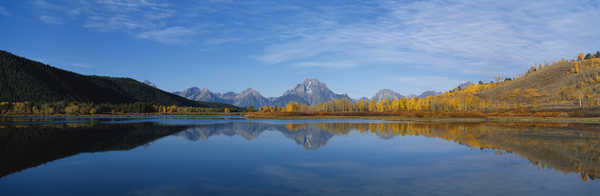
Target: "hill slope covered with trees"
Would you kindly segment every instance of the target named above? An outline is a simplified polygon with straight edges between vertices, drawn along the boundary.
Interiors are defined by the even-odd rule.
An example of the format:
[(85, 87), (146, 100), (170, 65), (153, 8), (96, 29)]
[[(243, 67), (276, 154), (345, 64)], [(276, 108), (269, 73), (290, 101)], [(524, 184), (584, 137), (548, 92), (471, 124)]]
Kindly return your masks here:
[(60, 69), (11, 54), (0, 50), (0, 101), (7, 102), (22, 102), (26, 101), (35, 102), (70, 101), (102, 103), (109, 103), (113, 104), (141, 102), (168, 105), (204, 107), (220, 106), (224, 106), (227, 104), (221, 104), (191, 101), (181, 97), (161, 90), (129, 78), (119, 78), (99, 76), (87, 76)]
[(32, 110), (31, 107), (42, 106), (38, 103), (53, 103), (51, 107), (65, 107), (70, 103), (107, 104), (111, 106), (113, 110), (123, 107), (143, 108), (139, 109), (123, 110), (132, 112), (160, 111), (166, 111), (166, 106), (174, 106), (170, 111), (176, 110), (178, 106), (202, 108), (214, 108), (218, 111), (228, 107), (233, 111), (240, 109), (229, 104), (193, 101), (161, 90), (130, 78), (120, 78), (100, 76), (91, 76), (83, 75), (53, 67), (45, 64), (14, 55), (8, 52), (0, 50), (0, 100), (3, 111), (13, 109), (21, 105), (25, 105), (27, 110)]

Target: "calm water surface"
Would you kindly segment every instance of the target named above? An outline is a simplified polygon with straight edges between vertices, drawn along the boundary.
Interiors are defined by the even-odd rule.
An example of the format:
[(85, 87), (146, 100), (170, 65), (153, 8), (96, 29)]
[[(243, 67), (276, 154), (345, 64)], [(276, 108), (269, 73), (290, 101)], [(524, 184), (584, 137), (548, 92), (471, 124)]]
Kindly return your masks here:
[(416, 123), (356, 120), (248, 120), (233, 116), (159, 116), (153, 117), (86, 118), (70, 117), (44, 118), (40, 117), (0, 118), (0, 195), (529, 195), (598, 195), (600, 191), (600, 159), (600, 128), (596, 125), (564, 124)]

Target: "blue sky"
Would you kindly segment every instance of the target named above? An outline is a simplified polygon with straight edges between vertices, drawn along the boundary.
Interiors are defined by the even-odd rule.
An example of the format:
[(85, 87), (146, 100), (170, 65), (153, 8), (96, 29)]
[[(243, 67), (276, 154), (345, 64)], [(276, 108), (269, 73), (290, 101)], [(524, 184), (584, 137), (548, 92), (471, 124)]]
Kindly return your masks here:
[(600, 0), (566, 1), (477, 1), (375, 1), (329, 1), (207, 0), (203, 1), (189, 0), (168, 1), (162, 0), (1, 0), (0, 5), (0, 49), (66, 69), (85, 74), (131, 77), (141, 81), (148, 79), (169, 92), (195, 86), (218, 92), (231, 91), (239, 92), (248, 87), (256, 89), (266, 96), (278, 96), (306, 78), (318, 78), (338, 93), (347, 93), (352, 97), (372, 96), (378, 89), (387, 88), (406, 94), (417, 94), (426, 90), (448, 90), (465, 81), (491, 80), (496, 76), (513, 76), (524, 71), (533, 64), (549, 62), (562, 58), (574, 58), (578, 52), (592, 52), (600, 49)]

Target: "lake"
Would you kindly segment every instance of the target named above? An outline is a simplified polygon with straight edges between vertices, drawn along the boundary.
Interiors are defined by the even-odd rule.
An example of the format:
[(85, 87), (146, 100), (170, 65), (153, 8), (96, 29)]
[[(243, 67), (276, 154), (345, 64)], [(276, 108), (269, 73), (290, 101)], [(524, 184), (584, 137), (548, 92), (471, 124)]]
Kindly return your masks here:
[(248, 120), (238, 116), (181, 116), (110, 117), (0, 117), (0, 195), (528, 195), (595, 195), (600, 193), (600, 131), (600, 126), (591, 124), (525, 123), (417, 123), (394, 121), (356, 120)]

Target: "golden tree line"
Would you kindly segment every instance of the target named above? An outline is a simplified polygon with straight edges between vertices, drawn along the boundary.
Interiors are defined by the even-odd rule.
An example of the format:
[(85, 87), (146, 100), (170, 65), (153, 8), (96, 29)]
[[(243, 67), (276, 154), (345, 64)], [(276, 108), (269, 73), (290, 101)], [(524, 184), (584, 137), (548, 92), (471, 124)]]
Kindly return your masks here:
[(174, 105), (161, 105), (149, 103), (144, 103), (114, 104), (100, 104), (85, 102), (68, 102), (62, 101), (60, 102), (49, 102), (45, 103), (33, 102), (0, 102), (0, 114), (26, 114), (47, 115), (58, 114), (81, 115), (108, 114), (121, 114), (144, 113), (182, 114), (191, 113), (219, 112), (223, 112), (227, 113), (233, 110), (229, 108), (213, 108), (191, 107), (185, 107)]
[[(394, 100), (385, 99), (377, 101), (373, 99), (369, 100), (361, 100), (354, 102), (348, 99), (334, 99), (327, 102), (309, 106), (305, 104), (300, 104), (296, 102), (289, 102), (285, 107), (266, 106), (259, 109), (259, 112), (381, 112), (483, 112), (491, 112), (509, 110), (535, 110), (540, 108), (543, 103), (542, 94), (546, 93), (533, 88), (527, 89), (516, 89), (510, 93), (494, 98), (484, 98), (477, 95), (481, 91), (491, 88), (499, 84), (493, 83), (486, 84), (475, 84), (464, 89), (451, 91), (435, 96), (392, 99)], [(571, 100), (576, 98), (576, 93), (571, 96), (565, 94), (565, 100)], [(593, 98), (600, 101), (600, 97), (596, 96)], [(598, 106), (598, 101), (593, 103)]]
[(487, 100), (475, 95), (478, 92), (493, 87), (496, 83), (489, 83), (487, 84), (475, 84), (464, 89), (447, 92), (436, 96), (404, 98), (389, 100), (391, 99), (383, 99), (378, 101), (373, 99), (369, 100), (361, 100), (354, 102), (345, 98), (332, 100), (327, 102), (309, 106), (305, 104), (300, 104), (296, 102), (290, 102), (284, 107), (266, 106), (258, 110), (264, 112), (417, 112), (421, 111), (432, 112), (458, 112), (481, 111), (485, 112), (497, 109), (510, 109), (518, 106), (506, 103), (505, 101), (533, 99), (539, 95), (536, 90), (528, 89), (523, 92), (515, 92), (514, 96), (508, 97), (502, 100)]

